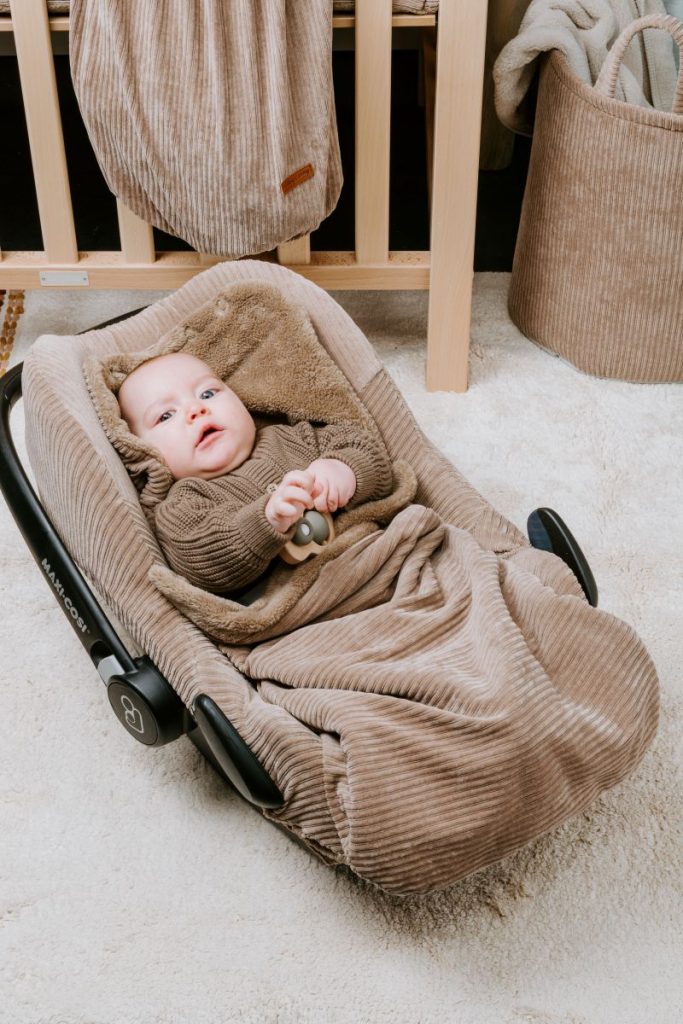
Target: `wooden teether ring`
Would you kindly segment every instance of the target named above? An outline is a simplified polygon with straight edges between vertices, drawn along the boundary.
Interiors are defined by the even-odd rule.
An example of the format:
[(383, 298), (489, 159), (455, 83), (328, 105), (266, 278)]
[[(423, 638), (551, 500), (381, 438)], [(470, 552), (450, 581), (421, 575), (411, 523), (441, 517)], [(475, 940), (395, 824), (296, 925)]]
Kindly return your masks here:
[(328, 513), (321, 513), (314, 510), (308, 510), (299, 521), (293, 538), (286, 543), (280, 553), (280, 557), (287, 563), (293, 565), (301, 563), (312, 555), (317, 555), (327, 543), (334, 539), (335, 534), (332, 516)]

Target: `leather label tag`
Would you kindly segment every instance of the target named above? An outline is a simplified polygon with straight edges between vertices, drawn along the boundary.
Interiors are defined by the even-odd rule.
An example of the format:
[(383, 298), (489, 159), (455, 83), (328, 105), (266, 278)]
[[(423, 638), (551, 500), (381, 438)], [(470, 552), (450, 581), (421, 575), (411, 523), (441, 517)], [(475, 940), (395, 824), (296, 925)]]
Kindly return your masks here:
[(282, 181), (281, 186), (282, 191), (286, 194), (301, 184), (313, 177), (315, 172), (313, 165), (309, 163), (295, 171)]

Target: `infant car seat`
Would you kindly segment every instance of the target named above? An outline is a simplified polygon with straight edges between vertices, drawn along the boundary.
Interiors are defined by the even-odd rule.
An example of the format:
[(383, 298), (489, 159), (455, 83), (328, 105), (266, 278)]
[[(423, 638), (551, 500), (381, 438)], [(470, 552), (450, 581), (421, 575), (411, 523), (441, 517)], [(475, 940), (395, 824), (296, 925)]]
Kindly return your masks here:
[[(389, 891), (404, 893), (439, 889), (502, 857), (580, 809), (627, 774), (641, 758), (657, 728), (658, 690), (655, 670), (640, 640), (628, 626), (596, 608), (589, 573), (580, 584), (562, 559), (533, 547), (518, 529), (490, 506), (423, 434), (367, 339), (329, 294), (286, 268), (246, 259), (212, 267), (168, 297), (126, 319), (71, 338), (43, 336), (33, 345), (23, 367), (27, 449), (44, 509), (37, 505), (28, 483), (16, 474), (10, 504), (33, 553), (105, 683), (114, 712), (133, 737), (155, 747), (186, 734), (242, 795), (329, 863), (342, 863)], [(104, 433), (83, 376), (83, 357), (138, 352), (150, 347), (235, 282), (264, 282), (275, 286), (308, 317), (321, 344), (379, 430), (393, 460), (407, 460), (418, 478), (415, 502), (446, 527), (442, 546), (458, 551), (453, 584), (459, 592), (452, 621), (454, 664), (441, 666), (450, 681), (440, 689), (431, 664), (410, 693), (386, 686), (368, 695), (357, 679), (349, 688), (242, 675), (222, 644), (213, 642), (154, 585), (152, 569), (165, 564), (128, 474)], [(442, 600), (445, 585), (427, 557), (415, 585), (418, 601), (402, 592), (394, 611), (425, 615)], [(532, 522), (538, 547), (551, 547), (558, 534), (569, 555), (576, 554), (556, 518), (542, 510)], [(3, 417), (20, 390), (16, 370), (5, 381)], [(13, 456), (6, 435), (0, 452), (5, 482)], [(313, 704), (328, 699), (336, 711), (327, 719)], [(124, 645), (109, 618), (116, 619), (130, 640)], [(483, 601), (496, 612), (478, 620)], [(330, 627), (344, 629), (343, 615)]]

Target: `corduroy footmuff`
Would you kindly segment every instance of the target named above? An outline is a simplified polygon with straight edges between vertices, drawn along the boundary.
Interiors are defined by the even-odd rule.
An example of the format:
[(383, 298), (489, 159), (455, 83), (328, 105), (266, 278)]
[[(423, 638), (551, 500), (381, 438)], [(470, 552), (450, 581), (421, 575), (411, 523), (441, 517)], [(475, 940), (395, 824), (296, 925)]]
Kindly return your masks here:
[(331, 67), (332, 6), (329, 0), (204, 0), (200, 3), (172, 0), (150, 4), (107, 0), (71, 0), (70, 55), (72, 78), (83, 118), (105, 179), (112, 192), (141, 219), (189, 242), (196, 250), (235, 257), (262, 252), (315, 229), (337, 204), (342, 182)]
[[(123, 626), (164, 673), (189, 708), (202, 691), (216, 701), (284, 794), (283, 809), (266, 812), (331, 863), (342, 863), (389, 891), (404, 893), (441, 888), (505, 855), (580, 809), (627, 774), (642, 756), (656, 729), (659, 692), (654, 668), (640, 640), (625, 623), (587, 604), (573, 575), (557, 557), (531, 549), (519, 531), (494, 510), (425, 438), (364, 336), (328, 294), (282, 267), (246, 261), (214, 268), (127, 322), (77, 337), (41, 337), (25, 361), (27, 446), (42, 497), (69, 548)], [(186, 323), (213, 322), (204, 312), (228, 301), (235, 281), (258, 292), (258, 281), (277, 287), (294, 311), (292, 323), (307, 324), (346, 381), (344, 402), (372, 418), (394, 460), (407, 460), (419, 483), (415, 499), (380, 529), (375, 529), (330, 559), (266, 639), (215, 645), (162, 594), (155, 582), (166, 569), (131, 481), (101, 425), (81, 371), (85, 356), (106, 361), (163, 345), (165, 338), (181, 338)]]

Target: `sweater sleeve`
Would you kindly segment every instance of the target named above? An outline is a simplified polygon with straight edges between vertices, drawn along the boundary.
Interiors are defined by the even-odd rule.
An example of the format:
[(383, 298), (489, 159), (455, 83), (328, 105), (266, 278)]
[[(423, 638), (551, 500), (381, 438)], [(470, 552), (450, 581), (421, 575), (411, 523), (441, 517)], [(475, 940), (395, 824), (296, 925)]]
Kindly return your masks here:
[(247, 503), (239, 502), (226, 484), (226, 477), (206, 481), (192, 478), (182, 481), (174, 486), (165, 501), (158, 507), (155, 517), (157, 539), (171, 568), (193, 584), (214, 593), (228, 592), (245, 586), (260, 576), (294, 531), (279, 533), (267, 522), (264, 509), (271, 494), (262, 494)]
[(348, 465), (354, 471), (356, 478), (356, 489), (352, 498), (346, 507), (351, 508), (366, 501), (382, 498), (391, 493), (393, 482), (392, 466), (387, 450), (381, 441), (362, 429), (346, 425), (313, 427), (317, 449), (317, 457), (338, 459)]

